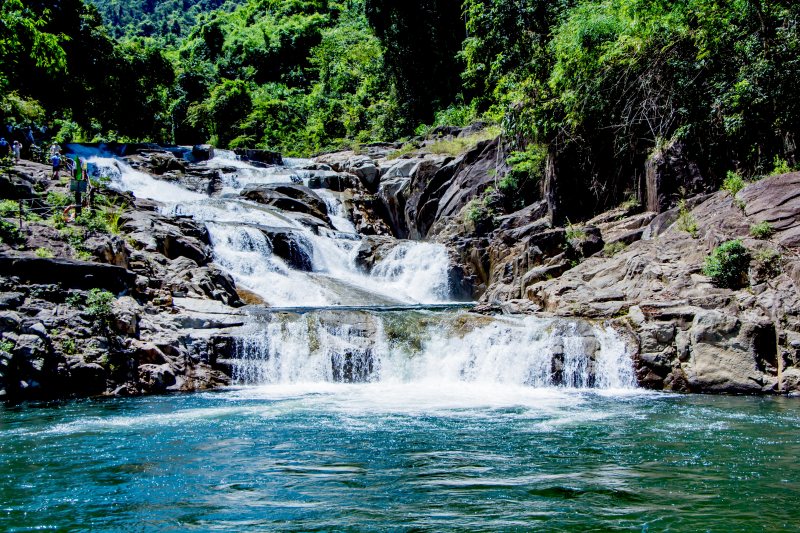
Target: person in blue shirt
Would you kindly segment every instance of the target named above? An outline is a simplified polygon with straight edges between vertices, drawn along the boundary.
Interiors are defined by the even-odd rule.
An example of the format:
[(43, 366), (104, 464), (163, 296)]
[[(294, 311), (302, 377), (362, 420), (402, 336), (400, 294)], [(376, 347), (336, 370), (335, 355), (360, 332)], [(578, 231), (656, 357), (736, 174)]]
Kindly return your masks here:
[(59, 179), (59, 173), (61, 162), (60, 152), (56, 152), (52, 157), (51, 160), (53, 167), (53, 172), (52, 179), (57, 180)]
[(9, 156), (10, 152), (10, 146), (8, 142), (7, 142), (5, 138), (0, 138), (0, 158), (4, 158)]

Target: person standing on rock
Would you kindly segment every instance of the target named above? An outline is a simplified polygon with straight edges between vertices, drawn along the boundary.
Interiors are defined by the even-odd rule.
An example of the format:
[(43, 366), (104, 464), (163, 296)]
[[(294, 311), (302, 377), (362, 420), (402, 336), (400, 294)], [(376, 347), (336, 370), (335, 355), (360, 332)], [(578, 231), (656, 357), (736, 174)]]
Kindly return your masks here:
[(19, 140), (15, 140), (12, 146), (12, 149), (15, 161), (17, 163), (19, 162), (21, 158), (21, 154), (22, 144)]
[(53, 170), (52, 179), (57, 180), (59, 179), (59, 174), (61, 162), (60, 154), (61, 153), (57, 152), (52, 156), (51, 161), (53, 166)]
[(4, 158), (9, 156), (10, 149), (10, 145), (9, 144), (6, 140), (5, 138), (0, 138), (0, 158)]

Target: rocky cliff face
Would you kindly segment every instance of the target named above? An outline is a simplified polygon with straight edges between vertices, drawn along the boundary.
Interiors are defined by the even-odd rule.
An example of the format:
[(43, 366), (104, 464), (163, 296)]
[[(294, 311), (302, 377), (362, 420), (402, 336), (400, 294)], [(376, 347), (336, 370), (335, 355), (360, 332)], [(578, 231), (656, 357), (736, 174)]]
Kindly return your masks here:
[(235, 308), (242, 303), (230, 277), (212, 264), (206, 228), (185, 217), (167, 217), (156, 212), (157, 204), (106, 190), (98, 194), (97, 204), (116, 205), (121, 214), (114, 234), (88, 224), (65, 223), (53, 226), (63, 208), (52, 203), (69, 194), (64, 183), (49, 180), (49, 168), (25, 161), (3, 177), (7, 180), (6, 198), (40, 198), (27, 205), (22, 232), (12, 232), (18, 243), (5, 235), (0, 250), (0, 396), (8, 400), (43, 399), (110, 394), (121, 395), (214, 388), (230, 382), (217, 360), (233, 348), (227, 333), (242, 323)]

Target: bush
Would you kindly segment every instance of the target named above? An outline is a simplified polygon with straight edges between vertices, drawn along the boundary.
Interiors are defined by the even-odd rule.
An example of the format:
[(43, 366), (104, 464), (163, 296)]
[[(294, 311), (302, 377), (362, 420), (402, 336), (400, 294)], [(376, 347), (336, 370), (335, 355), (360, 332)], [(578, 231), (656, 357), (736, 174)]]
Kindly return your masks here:
[(112, 314), (112, 303), (115, 298), (114, 294), (108, 291), (97, 288), (93, 288), (86, 297), (86, 313), (96, 321), (103, 324), (107, 324)]
[(760, 239), (766, 239), (773, 235), (774, 231), (770, 223), (766, 221), (762, 221), (762, 222), (752, 225), (750, 229), (750, 235), (755, 238)]
[(746, 185), (741, 175), (735, 172), (728, 172), (727, 176), (723, 183), (722, 189), (727, 191), (731, 193), (731, 195), (735, 197)]
[(751, 259), (750, 253), (740, 240), (732, 240), (724, 243), (716, 248), (706, 260), (703, 269), (704, 274), (711, 278), (713, 283), (721, 287), (736, 289), (746, 285), (747, 273)]
[(37, 257), (42, 258), (49, 259), (54, 257), (54, 253), (50, 250), (46, 248), (41, 247), (36, 249), (34, 253)]
[(756, 277), (761, 280), (765, 280), (773, 278), (781, 274), (782, 270), (782, 256), (778, 251), (771, 249), (767, 249), (759, 252), (755, 255), (755, 269)]
[(2, 352), (10, 354), (11, 352), (14, 348), (15, 344), (11, 341), (4, 339), (0, 341), (0, 352)]
[(18, 217), (19, 213), (19, 204), (15, 200), (5, 199), (0, 202), (0, 217), (8, 218), (9, 217)]
[(16, 224), (4, 220), (0, 220), (0, 243), (4, 243), (12, 246), (20, 244), (24, 242), (25, 238), (18, 228)]
[(679, 215), (677, 221), (677, 226), (679, 230), (687, 232), (695, 239), (699, 237), (699, 228), (696, 220), (687, 206), (685, 200), (681, 200), (679, 203)]
[(783, 159), (778, 156), (775, 156), (773, 163), (774, 166), (771, 175), (778, 175), (790, 173), (792, 169), (786, 160)]
[(618, 241), (617, 242), (605, 244), (603, 251), (603, 256), (610, 258), (616, 255), (626, 249), (628, 247), (624, 242)]

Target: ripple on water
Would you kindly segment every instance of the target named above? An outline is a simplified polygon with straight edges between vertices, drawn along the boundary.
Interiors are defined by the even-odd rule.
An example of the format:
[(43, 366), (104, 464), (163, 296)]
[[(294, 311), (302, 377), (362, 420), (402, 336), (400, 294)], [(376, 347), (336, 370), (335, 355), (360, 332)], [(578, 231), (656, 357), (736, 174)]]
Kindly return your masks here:
[(733, 525), (740, 530), (793, 530), (793, 510), (800, 501), (796, 459), (800, 452), (800, 428), (783, 422), (799, 419), (800, 406), (776, 402), (772, 414), (769, 402), (748, 399), (639, 395), (619, 397), (562, 390), (526, 390), (514, 387), (373, 385), (359, 386), (287, 386), (232, 390), (216, 394), (74, 403), (62, 408), (3, 410), (0, 428), (1, 529), (120, 530), (226, 530), (230, 531), (378, 529), (461, 530), (617, 530), (724, 531)]

